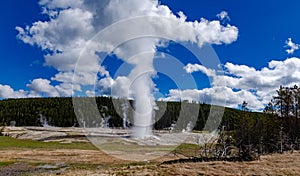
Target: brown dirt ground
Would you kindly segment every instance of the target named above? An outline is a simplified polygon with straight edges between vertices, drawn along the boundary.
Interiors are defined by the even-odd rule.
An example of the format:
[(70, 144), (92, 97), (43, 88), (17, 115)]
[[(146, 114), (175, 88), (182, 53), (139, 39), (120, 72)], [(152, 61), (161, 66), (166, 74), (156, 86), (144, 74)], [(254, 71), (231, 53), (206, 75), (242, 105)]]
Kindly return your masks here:
[[(188, 176), (195, 175), (233, 175), (273, 175), (300, 175), (300, 153), (293, 153), (293, 154), (289, 153), (283, 154), (276, 154), (261, 156), (260, 160), (256, 161), (248, 162), (210, 162), (186, 163), (167, 165), (156, 165), (134, 166), (130, 166), (130, 168), (124, 168), (126, 167), (116, 169), (114, 168), (110, 168), (101, 172), (109, 175), (112, 174), (118, 175), (122, 174), (129, 175), (184, 175)], [(72, 173), (69, 174), (72, 175)]]
[(300, 154), (299, 152), (261, 156), (259, 160), (250, 162), (210, 162), (184, 163), (165, 165), (159, 164), (164, 160), (168, 160), (175, 159), (175, 157), (170, 155), (152, 162), (145, 162), (133, 163), (117, 159), (107, 155), (100, 151), (89, 150), (67, 149), (57, 149), (53, 150), (45, 149), (11, 149), (7, 150), (0, 150), (0, 162), (14, 161), (14, 164), (0, 167), (0, 175), (64, 175), (68, 176), (83, 175), (147, 175), (151, 176), (158, 175), (185, 175), (189, 176), (196, 175), (275, 175), (300, 175)]

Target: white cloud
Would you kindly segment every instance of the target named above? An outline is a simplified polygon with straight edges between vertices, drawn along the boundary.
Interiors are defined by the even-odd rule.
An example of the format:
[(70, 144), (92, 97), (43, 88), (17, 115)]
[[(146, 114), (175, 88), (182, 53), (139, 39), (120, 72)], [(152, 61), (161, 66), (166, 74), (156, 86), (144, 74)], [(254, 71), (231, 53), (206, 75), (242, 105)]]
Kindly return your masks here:
[(59, 14), (56, 18), (50, 19), (50, 21), (38, 21), (33, 23), (32, 26), (26, 26), (24, 30), (20, 27), (16, 27), (19, 33), (17, 36), (21, 41), (22, 39), (25, 43), (34, 44), (40, 47), (44, 50), (47, 49), (55, 52), (69, 50), (73, 48), (77, 48), (81, 45), (86, 43), (84, 41), (89, 39), (94, 30), (92, 23), (93, 14), (88, 11), (76, 8), (75, 9), (69, 8), (70, 9), (61, 10)]
[(120, 76), (115, 79), (115, 80), (110, 77), (107, 77), (100, 80), (99, 81), (97, 86), (99, 87), (102, 92), (102, 93), (110, 95), (117, 97), (131, 97), (130, 86), (131, 85), (130, 81), (127, 77), (123, 76)]
[(205, 66), (197, 64), (188, 64), (183, 68), (185, 69), (187, 73), (191, 73), (195, 72), (200, 71), (207, 75), (207, 76), (211, 77), (216, 75), (216, 71), (212, 69), (206, 68)]
[(88, 90), (85, 92), (88, 97), (95, 97), (96, 95), (95, 91), (89, 90)]
[(62, 8), (63, 9), (70, 8), (74, 8), (79, 7), (83, 4), (83, 0), (62, 0), (64, 1), (60, 0), (40, 0), (39, 4), (46, 7), (50, 9)]
[(291, 38), (287, 38), (289, 39), (285, 42), (286, 44), (285, 48), (286, 47), (289, 47), (289, 49), (286, 49), (287, 54), (292, 54), (297, 50), (298, 50), (300, 45), (293, 42), (292, 43), (292, 39)]
[(217, 15), (218, 18), (222, 21), (230, 21), (230, 18), (227, 12), (225, 11), (223, 11), (218, 14)]
[(216, 87), (207, 88), (200, 90), (194, 89), (180, 90), (174, 89), (170, 90), (167, 98), (163, 98), (159, 100), (168, 101), (174, 101), (187, 100), (190, 102), (194, 101), (223, 106), (235, 108), (238, 108), (238, 104), (240, 104), (245, 100), (247, 100), (249, 107), (250, 108), (254, 110), (258, 110), (263, 106), (262, 102), (257, 101), (257, 97), (255, 95), (248, 91), (244, 90), (237, 91), (233, 91), (231, 88), (223, 86), (214, 86)]
[(28, 96), (35, 96), (33, 97), (40, 96), (44, 93), (45, 94), (48, 96), (53, 97), (58, 97), (59, 95), (59, 94), (55, 87), (54, 87), (50, 85), (50, 81), (46, 79), (39, 78), (37, 79), (32, 80), (30, 84), (27, 84), (27, 86), (30, 90), (30, 95)]
[(78, 85), (62, 83), (62, 84), (55, 86), (51, 85), (49, 80), (40, 78), (39, 78), (32, 80), (29, 84), (25, 85), (29, 88), (29, 91), (19, 90), (15, 90), (9, 86), (7, 85), (1, 85), (0, 83), (0, 98), (17, 98), (38, 97), (46, 96), (50, 97), (67, 96), (71, 96), (75, 93), (72, 90), (72, 85), (74, 90), (76, 90), (80, 91), (80, 87)]
[[(205, 102), (211, 96), (218, 100), (226, 99), (228, 107), (235, 107), (244, 100), (248, 101), (248, 106), (254, 110), (258, 110), (262, 108), (271, 100), (272, 96), (276, 95), (276, 91), (280, 85), (292, 87), (294, 84), (300, 85), (300, 59), (293, 57), (294, 58), (289, 58), (283, 61), (270, 61), (268, 66), (258, 70), (252, 67), (245, 65), (240, 65), (229, 63), (224, 64), (225, 74), (223, 75), (218, 75), (215, 70), (207, 68), (198, 64), (187, 64), (185, 68), (186, 72), (190, 73), (200, 71), (212, 79), (212, 88), (194, 91), (194, 96), (196, 91), (199, 95), (199, 99), (193, 96), (188, 96), (192, 91), (185, 90), (180, 92), (184, 98)], [(175, 91), (170, 91), (169, 98), (167, 99), (178, 99), (179, 94)]]
[(0, 98), (25, 98), (26, 96), (26, 94), (27, 92), (23, 90), (16, 91), (8, 85), (1, 85), (0, 83)]
[(74, 90), (76, 91), (80, 91), (81, 93), (81, 89), (80, 85), (76, 84), (68, 83), (63, 83), (61, 84), (60, 84), (56, 86), (55, 87), (57, 91), (58, 91), (61, 96), (67, 96), (65, 97), (73, 96), (75, 94)]

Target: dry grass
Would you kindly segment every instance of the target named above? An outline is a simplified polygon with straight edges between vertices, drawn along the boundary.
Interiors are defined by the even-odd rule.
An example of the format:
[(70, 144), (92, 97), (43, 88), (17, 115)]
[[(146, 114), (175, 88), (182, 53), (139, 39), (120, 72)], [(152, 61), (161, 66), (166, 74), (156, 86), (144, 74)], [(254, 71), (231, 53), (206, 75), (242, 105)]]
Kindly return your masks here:
[[(0, 153), (0, 161), (5, 162), (5, 161), (26, 162), (36, 166), (40, 165), (42, 163), (64, 163), (64, 167), (56, 169), (55, 172), (52, 170), (45, 170), (39, 173), (39, 175), (55, 175), (57, 174), (70, 176), (77, 175), (147, 175), (151, 176), (158, 175), (185, 175), (189, 176), (196, 175), (300, 175), (300, 153), (297, 152), (291, 153), (266, 155), (261, 157), (259, 161), (245, 162), (209, 162), (187, 163), (183, 163), (167, 165), (160, 165), (158, 161), (148, 163), (146, 162), (132, 163), (119, 160), (106, 155), (99, 151), (89, 150), (68, 149), (46, 150), (10, 150)], [(3, 169), (10, 166), (2, 166), (0, 170)], [(168, 156), (168, 160), (173, 157)]]
[[(297, 152), (292, 154), (291, 153), (281, 154), (275, 154), (263, 156), (258, 161), (246, 162), (213, 162), (191, 163), (186, 163), (167, 165), (160, 165), (152, 164), (141, 166), (134, 166), (118, 168), (111, 168), (96, 172), (100, 173), (120, 175), (124, 174), (127, 175), (185, 175), (189, 176), (194, 175), (234, 175), (296, 175), (300, 175), (300, 153)], [(72, 175), (72, 173), (68, 173), (68, 174)]]
[[(207, 162), (189, 163), (167, 164), (159, 164), (163, 161), (177, 159), (174, 154), (170, 154), (150, 162), (133, 162), (120, 160), (95, 149), (94, 147), (89, 147), (91, 143), (75, 143), (71, 144), (49, 143), (45, 143), (37, 141), (25, 140), (20, 141), (15, 139), (4, 137), (0, 137), (0, 176), (5, 175), (40, 175), (44, 176), (53, 175), (64, 175), (68, 176), (85, 175), (147, 175), (151, 176), (160, 175), (184, 175), (188, 176), (199, 175), (233, 175), (231, 176), (240, 175), (300, 175), (300, 154), (299, 152), (261, 156), (259, 160), (250, 162)], [(176, 150), (179, 152), (190, 153), (194, 153), (195, 149), (195, 145), (182, 145)]]
[(104, 164), (121, 163), (121, 160), (111, 157), (100, 151), (94, 150), (67, 149), (14, 149), (11, 149), (7, 150), (0, 150), (0, 162), (11, 161), (18, 161), (36, 163), (73, 163), (94, 164)]

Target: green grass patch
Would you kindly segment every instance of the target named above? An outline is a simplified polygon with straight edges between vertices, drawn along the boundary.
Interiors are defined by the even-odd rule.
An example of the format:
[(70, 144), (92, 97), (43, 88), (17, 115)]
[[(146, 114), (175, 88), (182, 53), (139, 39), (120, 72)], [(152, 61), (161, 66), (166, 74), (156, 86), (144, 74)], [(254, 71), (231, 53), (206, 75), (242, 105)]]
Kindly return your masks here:
[(183, 143), (179, 145), (176, 149), (177, 150), (194, 150), (195, 148), (199, 148), (199, 145), (195, 144), (194, 144)]
[(15, 163), (15, 161), (1, 161), (0, 163), (0, 167), (2, 167), (10, 165)]
[(45, 142), (37, 141), (26, 139), (18, 139), (10, 137), (4, 136), (0, 136), (0, 149), (20, 148), (36, 148), (55, 149), (76, 149), (93, 150), (97, 150), (97, 148), (93, 145), (91, 143), (79, 142), (73, 143), (69, 143), (49, 142)]
[(153, 152), (158, 151), (172, 151), (177, 146), (146, 146), (133, 144), (131, 145), (120, 143), (107, 143), (109, 144), (105, 144), (99, 145), (99, 148), (106, 151), (126, 151), (130, 152), (135, 151)]
[(98, 164), (90, 164), (76, 163), (73, 163), (69, 164), (69, 169), (72, 170), (95, 170), (99, 168), (101, 166)]
[(190, 132), (195, 133), (207, 134), (211, 133), (208, 131), (203, 131), (197, 130), (193, 130)]
[(177, 148), (172, 152), (176, 154), (176, 153), (185, 155), (186, 156), (196, 156), (199, 152), (199, 145), (193, 144), (182, 143), (182, 144), (177, 147)]

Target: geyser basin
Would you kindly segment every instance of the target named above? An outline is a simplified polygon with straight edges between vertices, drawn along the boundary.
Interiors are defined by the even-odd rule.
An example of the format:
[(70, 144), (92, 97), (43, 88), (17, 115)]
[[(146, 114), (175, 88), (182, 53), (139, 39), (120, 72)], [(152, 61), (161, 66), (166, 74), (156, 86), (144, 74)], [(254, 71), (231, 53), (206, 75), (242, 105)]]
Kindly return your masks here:
[[(83, 74), (82, 69), (86, 67), (87, 58), (95, 58), (100, 66), (105, 56), (101, 56), (94, 54), (101, 51), (109, 54), (114, 54), (125, 63), (132, 65), (127, 74), (119, 75), (112, 75), (108, 74), (103, 66), (94, 73), (96, 81), (95, 89), (104, 86), (109, 89), (112, 97), (126, 97), (135, 101), (134, 106), (135, 110), (133, 115), (134, 119), (130, 122), (134, 125), (132, 135), (131, 133), (126, 137), (116, 137), (106, 136), (89, 138), (96, 146), (109, 154), (122, 153), (124, 149), (133, 149), (125, 152), (128, 155), (136, 156), (138, 151), (142, 151), (145, 146), (149, 147), (149, 152), (157, 151), (155, 147), (160, 151), (161, 156), (168, 153), (177, 146), (184, 142), (185, 138), (185, 134), (181, 133), (171, 133), (171, 135), (157, 135), (152, 132), (152, 128), (155, 104), (153, 93), (155, 86), (152, 80), (152, 76), (156, 74), (153, 64), (157, 47), (165, 42), (172, 41), (178, 42), (195, 55), (204, 66), (208, 65), (212, 65), (217, 67), (220, 63), (217, 56), (212, 48), (208, 46), (203, 50), (199, 51), (199, 47), (211, 43), (222, 43), (222, 41), (210, 40), (203, 40), (206, 38), (201, 37), (202, 31), (195, 28), (181, 19), (157, 16), (141, 16), (120, 21), (102, 30), (90, 41), (90, 45), (86, 46), (77, 63), (74, 75), (74, 82), (80, 82)], [(73, 100), (74, 109), (78, 120), (94, 121), (101, 118), (97, 104), (94, 99), (83, 102), (78, 98), (74, 97)], [(177, 119), (176, 124), (178, 129), (186, 128), (187, 123), (196, 124), (199, 111), (199, 107), (197, 103), (192, 107), (184, 107), (186, 103), (182, 101), (179, 116), (173, 118)], [(223, 116), (224, 108), (215, 110), (211, 107), (210, 114), (208, 118), (208, 125), (205, 125), (204, 130), (212, 131), (217, 129)], [(168, 67), (172, 68), (172, 72), (167, 72), (165, 67), (161, 72), (171, 76), (180, 91), (187, 84), (187, 78), (182, 81), (182, 75), (178, 75), (171, 63)], [(180, 34), (190, 30), (192, 35), (185, 39), (182, 35), (173, 35), (182, 29), (177, 27), (175, 32), (172, 28), (166, 28), (162, 24), (170, 24), (171, 27), (176, 27), (180, 26), (185, 29), (177, 34)], [(160, 142), (149, 145), (149, 140), (167, 141), (164, 146)], [(210, 104), (216, 104), (221, 101), (212, 96)], [(209, 23), (202, 21), (193, 23), (195, 25)], [(204, 53), (206, 60), (200, 60), (201, 53)], [(188, 82), (193, 87), (197, 87), (196, 82)], [(149, 158), (148, 154), (142, 153), (141, 157)], [(159, 139), (152, 139), (151, 135), (159, 136)], [(104, 76), (98, 79), (99, 72)], [(220, 28), (225, 31), (228, 27), (222, 27)], [(184, 70), (182, 65), (178, 70)], [(87, 126), (86, 131), (91, 127), (96, 126)], [(174, 136), (176, 140), (169, 141)], [(129, 156), (122, 159), (132, 159)], [(216, 74), (221, 74), (224, 72), (216, 72)], [(138, 145), (138, 143), (143, 143), (146, 145)], [(116, 37), (115, 34), (123, 34)], [(109, 46), (103, 46), (103, 42)], [(100, 90), (94, 90), (95, 93)], [(133, 135), (133, 139), (129, 137)], [(114, 156), (120, 157), (118, 154)]]
[(167, 131), (158, 131), (154, 130), (153, 135), (148, 137), (140, 138), (131, 137), (131, 131), (127, 129), (120, 129), (98, 128), (87, 128), (84, 130), (87, 135), (88, 139), (97, 147), (102, 151), (114, 157), (119, 158), (125, 160), (138, 161), (151, 160), (159, 158), (168, 154), (172, 151), (182, 143), (201, 145), (218, 137), (215, 133), (186, 133), (178, 132), (178, 133)]

